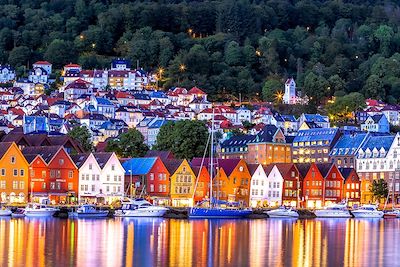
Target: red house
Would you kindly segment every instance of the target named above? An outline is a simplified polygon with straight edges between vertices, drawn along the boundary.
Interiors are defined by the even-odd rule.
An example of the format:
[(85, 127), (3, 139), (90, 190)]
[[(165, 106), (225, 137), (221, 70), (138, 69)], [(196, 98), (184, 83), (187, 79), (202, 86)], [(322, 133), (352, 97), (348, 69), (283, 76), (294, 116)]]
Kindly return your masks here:
[(41, 147), (27, 147), (22, 151), (30, 165), (29, 178), (29, 191), (33, 198), (33, 199), (48, 198), (53, 202), (58, 203), (76, 203), (79, 183), (79, 177), (78, 170), (71, 158), (62, 146), (43, 146)]
[(299, 176), (299, 171), (294, 164), (290, 163), (278, 163), (274, 165), (278, 168), (278, 169), (282, 176), (284, 181), (283, 183), (282, 200), (282, 204), (291, 206), (296, 207), (298, 206), (300, 189), (301, 187)]
[(320, 164), (312, 163), (306, 175), (303, 180), (303, 191), (305, 203), (307, 208), (321, 208), (324, 204), (324, 187), (325, 177), (329, 171), (330, 167), (330, 163), (322, 163)]
[(327, 205), (340, 202), (343, 198), (343, 189), (344, 179), (341, 173), (335, 164), (331, 164), (330, 168), (328, 172), (325, 176), (325, 181), (324, 194), (323, 205)]
[(135, 188), (135, 194), (149, 197), (155, 204), (169, 204), (170, 182), (170, 173), (162, 161), (159, 157), (152, 157), (150, 158), (133, 158), (121, 163), (125, 170), (125, 187), (128, 189), (132, 179), (132, 187)]
[(306, 206), (306, 201), (304, 189), (304, 178), (306, 177), (311, 166), (311, 164), (309, 163), (296, 163), (295, 165), (299, 175), (299, 202), (298, 206), (302, 207), (300, 208), (305, 208)]
[(354, 168), (339, 168), (339, 170), (344, 178), (343, 195), (346, 199), (348, 203), (349, 206), (358, 205), (360, 204), (361, 198), (361, 181), (357, 173)]

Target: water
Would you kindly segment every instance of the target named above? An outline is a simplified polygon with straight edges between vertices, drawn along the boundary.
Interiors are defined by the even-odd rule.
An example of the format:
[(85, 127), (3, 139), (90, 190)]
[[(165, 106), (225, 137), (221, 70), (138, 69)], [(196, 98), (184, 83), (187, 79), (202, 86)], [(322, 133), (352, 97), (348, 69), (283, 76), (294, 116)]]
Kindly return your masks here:
[(4, 218), (0, 220), (0, 266), (148, 266), (390, 266), (400, 265), (400, 220), (366, 219), (322, 219), (306, 220), (284, 219), (246, 220), (176, 220), (144, 218), (117, 219), (62, 219), (52, 218), (46, 219), (34, 218), (17, 219)]

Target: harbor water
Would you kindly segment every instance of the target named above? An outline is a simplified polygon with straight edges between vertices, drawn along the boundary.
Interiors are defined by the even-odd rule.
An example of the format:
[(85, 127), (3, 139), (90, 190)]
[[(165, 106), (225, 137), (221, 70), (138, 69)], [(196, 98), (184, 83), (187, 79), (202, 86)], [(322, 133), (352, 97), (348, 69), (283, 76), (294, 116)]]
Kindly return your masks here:
[(155, 218), (66, 219), (54, 218), (24, 218), (18, 219), (0, 218), (0, 266), (155, 266), (398, 266), (400, 262), (400, 219), (311, 219), (307, 220), (285, 219), (234, 220), (182, 220)]

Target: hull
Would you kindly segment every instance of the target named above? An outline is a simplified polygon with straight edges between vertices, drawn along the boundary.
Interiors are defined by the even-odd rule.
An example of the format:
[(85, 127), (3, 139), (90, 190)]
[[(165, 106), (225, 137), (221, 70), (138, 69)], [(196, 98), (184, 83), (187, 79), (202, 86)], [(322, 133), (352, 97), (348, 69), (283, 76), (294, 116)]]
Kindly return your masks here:
[(191, 208), (189, 211), (189, 218), (227, 218), (238, 219), (243, 218), (251, 214), (253, 212), (250, 210), (243, 210), (225, 209), (221, 209), (213, 208), (215, 209), (199, 208)]
[(49, 217), (53, 216), (56, 212), (57, 211), (38, 211), (34, 210), (36, 211), (25, 210), (25, 213), (24, 213), (26, 217)]
[(118, 210), (115, 212), (115, 216), (118, 217), (162, 217), (168, 210), (169, 209), (159, 208), (156, 209), (152, 208), (150, 209), (146, 209), (126, 210)]
[(317, 210), (313, 213), (319, 218), (350, 218), (352, 217), (349, 211), (340, 211), (322, 210)]
[(25, 217), (25, 214), (21, 213), (12, 213), (11, 216), (13, 218), (21, 218)]
[(299, 217), (298, 213), (296, 212), (270, 212), (272, 213), (267, 212), (267, 215), (271, 218), (295, 218)]
[(68, 212), (69, 217), (78, 218), (103, 218), (108, 216), (109, 212), (107, 210), (107, 212), (89, 213), (70, 212)]
[(0, 216), (9, 216), (13, 213), (11, 211), (6, 209), (7, 210), (0, 210)]
[(379, 211), (375, 211), (377, 212), (352, 212), (352, 213), (355, 218), (382, 218), (383, 216), (383, 212)]

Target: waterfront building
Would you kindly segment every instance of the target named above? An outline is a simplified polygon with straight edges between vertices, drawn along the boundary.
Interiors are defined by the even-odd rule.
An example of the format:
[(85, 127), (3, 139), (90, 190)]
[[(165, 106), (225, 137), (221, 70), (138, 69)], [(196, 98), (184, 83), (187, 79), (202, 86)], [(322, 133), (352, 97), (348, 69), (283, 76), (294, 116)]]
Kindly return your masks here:
[(170, 194), (172, 206), (179, 207), (194, 207), (194, 192), (197, 176), (192, 167), (185, 158), (181, 163), (171, 175), (171, 190)]
[[(341, 202), (344, 197), (343, 194), (344, 177), (342, 175), (335, 164), (329, 164), (330, 166), (328, 171), (324, 177), (323, 200), (323, 205), (326, 206), (330, 205), (334, 203), (338, 203)], [(323, 173), (322, 168), (329, 168), (325, 166), (321, 167), (320, 168), (321, 165), (317, 167), (321, 170), (321, 173)]]
[(209, 199), (209, 191), (210, 175), (207, 168), (205, 166), (201, 167), (197, 166), (193, 166), (192, 169), (194, 173), (197, 180), (195, 183), (194, 203), (198, 203), (205, 200)]
[(310, 163), (314, 162), (321, 163), (327, 163), (329, 160), (329, 155), (332, 148), (333, 148), (340, 136), (340, 131), (336, 128), (313, 128), (315, 129), (303, 130), (299, 130), (293, 141), (292, 150), (292, 158), (294, 163)]
[[(399, 157), (400, 153), (398, 140), (395, 142), (395, 137), (391, 135), (377, 135), (375, 136), (371, 136), (361, 147), (356, 155), (356, 170), (361, 180), (361, 203), (372, 203), (374, 200), (370, 188), (373, 180), (380, 179), (384, 179), (388, 181), (391, 179), (396, 179), (399, 185), (400, 173), (400, 161)], [(390, 149), (392, 153), (388, 153)], [(398, 133), (396, 137), (398, 137)]]
[(284, 182), (283, 177), (277, 166), (275, 164), (271, 164), (264, 167), (264, 171), (268, 176), (266, 189), (267, 191), (267, 196), (266, 200), (268, 201), (268, 205), (272, 207), (276, 207), (282, 205), (283, 180)]
[[(129, 195), (144, 196), (148, 196), (157, 204), (169, 204), (170, 182), (171, 172), (167, 168), (167, 167), (159, 157), (151, 157), (147, 158), (132, 158), (123, 162), (122, 165), (125, 170), (125, 189)], [(129, 189), (131, 184), (131, 191)]]
[(29, 163), (29, 192), (31, 199), (36, 200), (43, 198), (49, 198), (54, 203), (72, 203), (77, 202), (79, 181), (78, 170), (75, 164), (63, 146), (44, 146), (40, 147), (25, 147), (22, 152)]
[(360, 204), (361, 196), (361, 182), (359, 177), (355, 169), (353, 168), (339, 168), (339, 170), (341, 174), (344, 179), (343, 193), (343, 197), (346, 199), (349, 206), (358, 205)]
[(262, 164), (248, 164), (248, 168), (251, 175), (252, 175), (251, 180), (251, 182), (249, 194), (249, 203), (251, 207), (263, 207), (268, 205), (267, 200), (266, 202), (267, 196), (268, 177), (267, 175)]
[(237, 136), (233, 136), (228, 139), (223, 141), (220, 145), (220, 149), (219, 156), (223, 159), (238, 159), (242, 158), (246, 160), (247, 160), (248, 150), (248, 144), (256, 137), (253, 135), (235, 135)]
[(283, 179), (282, 198), (282, 204), (287, 206), (298, 207), (299, 201), (301, 190), (301, 186), (299, 170), (297, 168), (295, 164), (289, 163), (279, 163), (275, 165), (280, 173)]
[(29, 164), (19, 149), (17, 145), (13, 142), (2, 142), (0, 146), (0, 198), (1, 202), (8, 203), (20, 203), (28, 201), (28, 186), (29, 182), (28, 175)]
[(306, 175), (303, 180), (303, 194), (306, 208), (319, 208), (323, 207), (324, 203), (324, 192), (325, 178), (328, 173), (331, 166), (329, 163), (312, 163)]

